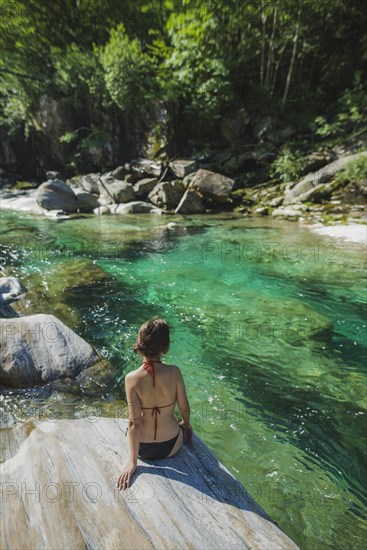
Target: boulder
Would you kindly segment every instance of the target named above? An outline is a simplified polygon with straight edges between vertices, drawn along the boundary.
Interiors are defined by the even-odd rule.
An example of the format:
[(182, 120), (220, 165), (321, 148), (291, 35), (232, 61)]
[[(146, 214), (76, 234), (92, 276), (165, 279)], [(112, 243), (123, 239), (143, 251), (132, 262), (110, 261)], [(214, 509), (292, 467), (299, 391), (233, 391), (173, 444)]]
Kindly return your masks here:
[(172, 210), (176, 208), (182, 197), (185, 191), (183, 183), (177, 180), (170, 182), (162, 182), (156, 185), (153, 190), (149, 193), (148, 198), (155, 206), (168, 210)]
[[(4, 505), (2, 511), (1, 548), (65, 548), (69, 549), (96, 548), (112, 550), (133, 549), (187, 549), (222, 548), (229, 549), (250, 548), (254, 550), (297, 550), (297, 546), (271, 519), (249, 494), (244, 487), (194, 432), (192, 444), (184, 443), (176, 455), (165, 459), (147, 460), (139, 459), (128, 490), (118, 491), (117, 481), (129, 459), (127, 430), (128, 420), (119, 416), (111, 418), (99, 415), (76, 419), (55, 419), (34, 423), (25, 441), (19, 436), (17, 453), (0, 465)], [(13, 450), (17, 443), (13, 440)]]
[(114, 209), (113, 213), (118, 214), (129, 214), (150, 213), (155, 207), (150, 203), (142, 201), (134, 201), (125, 204), (121, 204), (117, 205), (116, 209)]
[(127, 171), (124, 166), (118, 166), (118, 167), (111, 171), (110, 173), (112, 177), (118, 180), (124, 180), (127, 173)]
[(350, 161), (358, 159), (367, 154), (366, 152), (350, 155), (340, 158), (333, 162), (328, 164), (316, 172), (308, 174), (290, 189), (286, 190), (284, 198), (283, 205), (288, 205), (300, 202), (300, 201), (305, 200), (306, 193), (320, 184), (328, 180), (336, 173), (344, 168)]
[(96, 351), (85, 341), (53, 315), (37, 314), (9, 319), (0, 319), (0, 335), (2, 352), (0, 362), (0, 383), (7, 386), (16, 387), (27, 387), (47, 382), (61, 377), (75, 377), (84, 369), (92, 366), (99, 362), (100, 358)]
[(28, 212), (40, 214), (45, 214), (45, 210), (39, 206), (36, 196), (37, 196), (37, 191), (31, 190), (25, 191), (2, 191), (0, 195), (1, 205), (1, 209), (6, 209), (15, 211)]
[(101, 177), (99, 182), (100, 188), (100, 194), (105, 200), (109, 202), (122, 203), (131, 202), (134, 198), (134, 190), (132, 184), (124, 181), (117, 180), (109, 174)]
[(78, 187), (82, 188), (85, 192), (94, 194), (99, 195), (100, 191), (99, 182), (100, 174), (92, 173), (83, 176), (79, 180), (77, 184)]
[(177, 214), (203, 213), (204, 207), (202, 197), (200, 193), (193, 189), (187, 189), (181, 199), (178, 205), (175, 210), (176, 215)]
[(149, 194), (153, 189), (158, 182), (158, 178), (144, 178), (135, 183), (133, 187), (136, 197), (143, 197)]
[(93, 212), (93, 210), (99, 206), (98, 198), (96, 195), (82, 191), (76, 191), (77, 201), (78, 205), (78, 209), (82, 212)]
[(36, 198), (38, 205), (47, 210), (62, 210), (63, 212), (70, 213), (76, 212), (78, 207), (77, 198), (74, 192), (64, 181), (55, 179), (53, 180), (49, 180), (45, 182), (38, 188)]
[(162, 172), (162, 163), (147, 159), (139, 158), (131, 161), (130, 166), (131, 170), (135, 173), (142, 176), (149, 176), (160, 177)]
[(205, 197), (203, 198), (210, 198), (214, 203), (223, 204), (230, 200), (230, 194), (233, 190), (234, 186), (234, 180), (221, 174), (207, 170), (199, 169), (190, 180), (189, 184), (189, 188), (195, 189)]
[(174, 176), (178, 178), (183, 178), (189, 174), (195, 171), (197, 167), (197, 164), (195, 160), (185, 159), (177, 159), (169, 163), (169, 166)]

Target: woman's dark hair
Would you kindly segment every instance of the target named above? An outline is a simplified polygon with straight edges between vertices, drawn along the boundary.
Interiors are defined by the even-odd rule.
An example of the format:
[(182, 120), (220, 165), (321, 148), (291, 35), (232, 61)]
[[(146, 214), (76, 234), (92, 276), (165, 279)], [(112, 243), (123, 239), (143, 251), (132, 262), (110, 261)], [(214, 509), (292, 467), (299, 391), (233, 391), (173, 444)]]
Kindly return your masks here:
[(139, 330), (137, 340), (133, 348), (134, 352), (149, 357), (162, 353), (167, 353), (170, 344), (169, 327), (165, 320), (158, 317), (154, 317), (143, 324)]

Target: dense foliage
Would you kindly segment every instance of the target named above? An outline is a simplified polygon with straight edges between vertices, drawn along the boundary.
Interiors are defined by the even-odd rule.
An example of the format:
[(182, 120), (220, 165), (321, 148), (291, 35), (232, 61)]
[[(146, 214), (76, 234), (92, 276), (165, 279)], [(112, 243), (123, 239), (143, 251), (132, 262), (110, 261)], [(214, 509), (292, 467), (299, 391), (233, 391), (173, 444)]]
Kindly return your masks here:
[[(104, 119), (135, 112), (143, 113), (163, 102), (179, 117), (191, 116), (200, 121), (216, 120), (244, 106), (251, 116), (265, 114), (282, 114), (285, 118), (294, 115), (300, 125), (313, 121), (319, 136), (331, 136), (345, 127), (361, 122), (367, 111), (365, 71), (367, 61), (366, 12), (363, 0), (173, 0), (26, 0), (0, 0), (0, 46), (2, 53), (0, 64), (1, 91), (0, 124), (9, 137), (23, 125), (27, 136), (34, 123), (40, 97), (70, 98), (91, 132), (95, 132)], [(282, 162), (290, 161), (285, 150)], [(71, 135), (62, 138), (71, 141)]]

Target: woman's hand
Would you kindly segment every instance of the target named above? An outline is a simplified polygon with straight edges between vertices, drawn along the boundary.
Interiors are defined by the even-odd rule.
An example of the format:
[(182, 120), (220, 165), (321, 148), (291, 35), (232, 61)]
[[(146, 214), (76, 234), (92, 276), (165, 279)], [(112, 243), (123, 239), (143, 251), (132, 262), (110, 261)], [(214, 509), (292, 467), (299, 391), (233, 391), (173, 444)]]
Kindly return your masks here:
[(182, 425), (185, 431), (186, 438), (188, 442), (191, 442), (192, 440), (193, 429), (190, 423), (187, 423), (183, 420), (182, 420), (178, 423), (181, 425)]
[(129, 462), (120, 476), (117, 483), (119, 490), (124, 490), (130, 487), (130, 482), (132, 474), (133, 474), (137, 467), (137, 464), (130, 462), (130, 464)]

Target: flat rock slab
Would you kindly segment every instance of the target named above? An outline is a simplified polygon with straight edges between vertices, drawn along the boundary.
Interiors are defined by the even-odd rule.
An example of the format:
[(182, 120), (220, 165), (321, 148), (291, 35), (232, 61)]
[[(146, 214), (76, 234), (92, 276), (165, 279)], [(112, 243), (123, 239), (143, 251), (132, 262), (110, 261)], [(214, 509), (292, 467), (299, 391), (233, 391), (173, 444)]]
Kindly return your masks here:
[(194, 433), (192, 445), (184, 444), (174, 457), (158, 460), (139, 460), (130, 489), (123, 491), (117, 490), (117, 480), (128, 460), (127, 431), (127, 419), (99, 417), (90, 417), (85, 419), (48, 421), (40, 422), (21, 444), (16, 454), (4, 462), (0, 467), (2, 483), (2, 526), (0, 538), (2, 549), (109, 549), (202, 549), (206, 548), (247, 549), (294, 549), (298, 548), (270, 519), (249, 495), (244, 488)]

